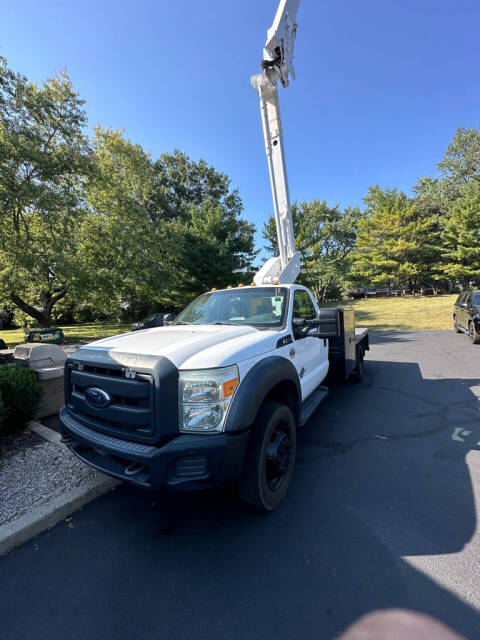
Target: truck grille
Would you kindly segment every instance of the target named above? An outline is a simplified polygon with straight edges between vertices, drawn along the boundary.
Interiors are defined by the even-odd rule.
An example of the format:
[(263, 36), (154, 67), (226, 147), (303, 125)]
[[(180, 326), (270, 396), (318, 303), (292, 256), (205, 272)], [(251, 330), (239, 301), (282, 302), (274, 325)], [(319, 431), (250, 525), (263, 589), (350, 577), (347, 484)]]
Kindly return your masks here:
[[(89, 365), (85, 364), (81, 370), (76, 369), (72, 364), (68, 364), (66, 370), (66, 383), (65, 387), (67, 407), (75, 417), (93, 429), (109, 434), (143, 442), (152, 441), (155, 435), (154, 404), (154, 385), (153, 378), (147, 374), (137, 374), (134, 379), (126, 378), (122, 368)], [(107, 392), (111, 399), (109, 405), (102, 408), (94, 406), (87, 401), (85, 393), (91, 386)]]

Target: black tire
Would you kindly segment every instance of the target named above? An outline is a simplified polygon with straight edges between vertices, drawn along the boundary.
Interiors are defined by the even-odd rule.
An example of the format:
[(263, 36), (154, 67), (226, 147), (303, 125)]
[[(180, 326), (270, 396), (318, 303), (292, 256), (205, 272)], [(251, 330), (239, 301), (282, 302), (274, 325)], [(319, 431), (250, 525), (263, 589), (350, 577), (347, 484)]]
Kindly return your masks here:
[(238, 484), (238, 491), (242, 500), (264, 512), (269, 512), (275, 509), (286, 495), (294, 469), (296, 448), (296, 428), (294, 416), (287, 406), (274, 402), (265, 402), (260, 409), (251, 433), (248, 445), (245, 466)]
[(350, 377), (351, 381), (355, 383), (359, 383), (363, 380), (365, 371), (365, 366), (363, 353), (358, 359), (355, 369), (352, 373)]
[(470, 342), (473, 344), (480, 344), (480, 333), (478, 333), (475, 327), (474, 322), (470, 321), (472, 322), (469, 322), (469, 331), (468, 331)]
[(461, 329), (459, 328), (456, 315), (454, 317), (454, 329), (456, 332), (457, 333), (462, 333)]

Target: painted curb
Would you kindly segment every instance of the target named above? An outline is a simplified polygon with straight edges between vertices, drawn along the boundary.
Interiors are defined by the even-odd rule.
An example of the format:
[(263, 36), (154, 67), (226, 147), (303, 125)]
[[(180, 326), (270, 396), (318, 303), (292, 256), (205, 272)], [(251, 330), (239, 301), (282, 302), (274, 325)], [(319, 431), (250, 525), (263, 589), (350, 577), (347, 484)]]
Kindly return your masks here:
[(52, 527), (92, 500), (106, 493), (121, 483), (120, 481), (103, 475), (81, 486), (77, 487), (30, 512), (10, 523), (0, 526), (0, 556), (4, 555), (33, 537)]

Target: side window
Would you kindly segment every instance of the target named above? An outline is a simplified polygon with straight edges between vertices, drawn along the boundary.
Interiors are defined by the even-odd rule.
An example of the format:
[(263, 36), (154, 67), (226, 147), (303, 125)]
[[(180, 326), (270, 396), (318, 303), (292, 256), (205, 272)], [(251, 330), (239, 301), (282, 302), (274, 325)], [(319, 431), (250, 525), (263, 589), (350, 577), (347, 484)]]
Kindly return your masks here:
[(296, 290), (294, 294), (293, 307), (293, 317), (296, 318), (314, 319), (316, 317), (316, 313), (315, 308), (308, 293), (303, 290)]
[(464, 296), (464, 293), (461, 293), (458, 297), (455, 304), (459, 306), (461, 303)]
[(470, 293), (468, 294), (467, 294), (464, 300), (464, 301), (466, 308), (470, 308), (472, 305), (472, 294)]
[[(315, 308), (309, 295), (305, 290), (297, 290), (294, 292), (293, 307), (293, 318), (297, 318), (314, 319), (316, 316)], [(310, 326), (306, 326), (299, 329), (295, 330), (294, 334), (297, 339), (306, 336), (312, 327)]]

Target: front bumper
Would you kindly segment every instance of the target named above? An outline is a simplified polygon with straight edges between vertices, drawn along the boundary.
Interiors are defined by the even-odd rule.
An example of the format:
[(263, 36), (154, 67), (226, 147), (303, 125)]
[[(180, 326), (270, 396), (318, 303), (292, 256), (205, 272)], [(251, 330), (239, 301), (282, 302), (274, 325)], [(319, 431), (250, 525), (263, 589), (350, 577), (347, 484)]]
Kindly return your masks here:
[(153, 446), (124, 440), (103, 434), (87, 427), (70, 415), (67, 409), (63, 407), (60, 414), (65, 443), (73, 454), (89, 465), (107, 474), (136, 485), (151, 489), (184, 490), (195, 490), (218, 486), (239, 477), (242, 472), (249, 432), (245, 431), (233, 433), (204, 434), (200, 435), (181, 434), (161, 446)]

